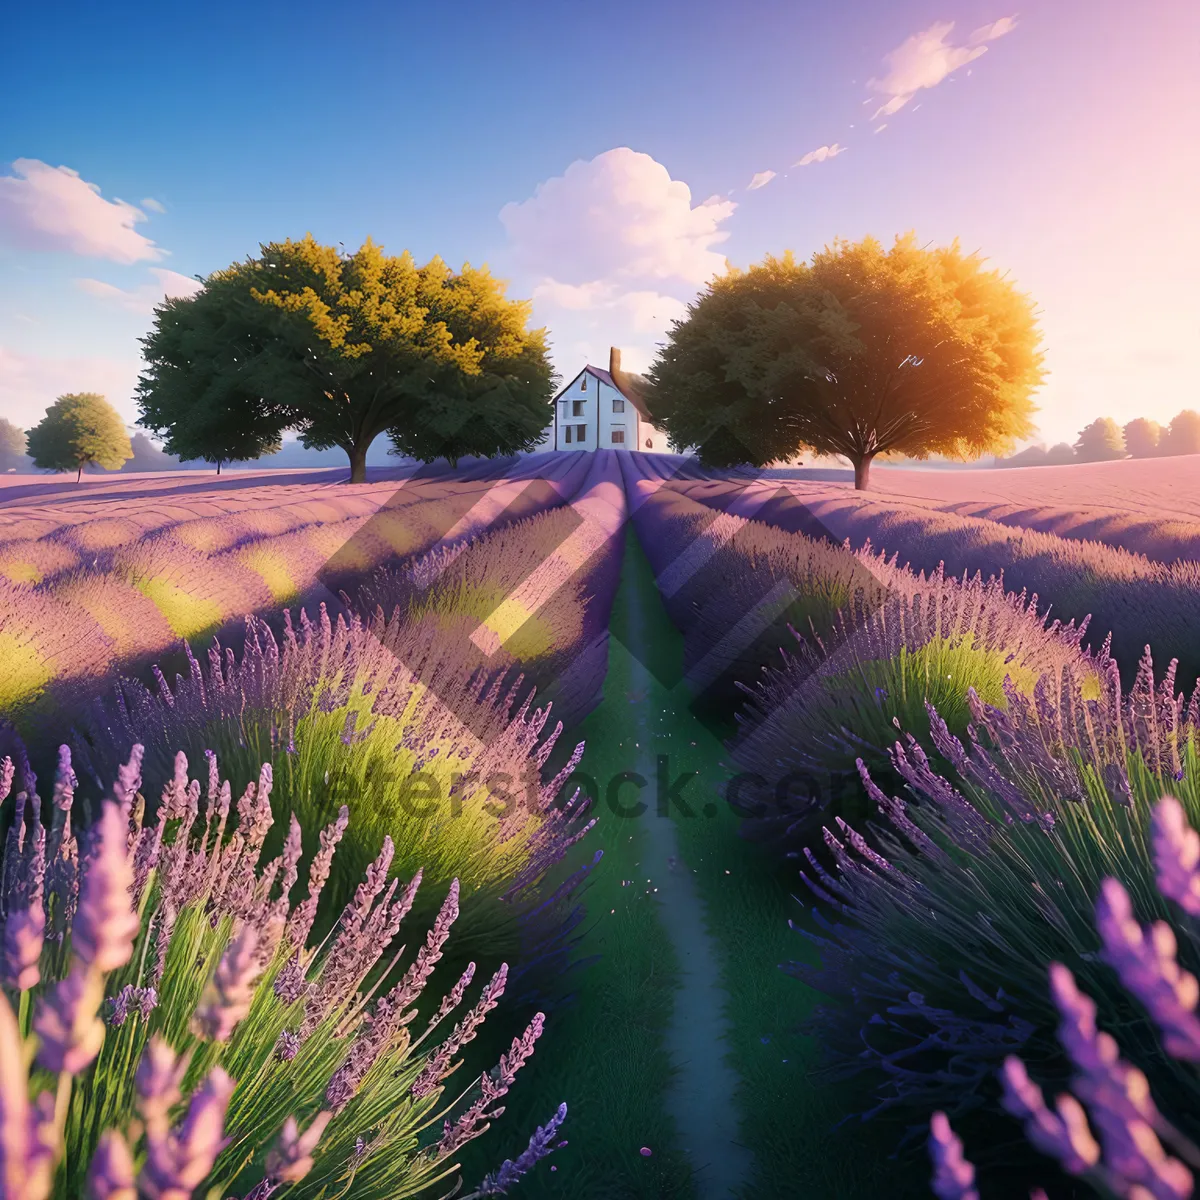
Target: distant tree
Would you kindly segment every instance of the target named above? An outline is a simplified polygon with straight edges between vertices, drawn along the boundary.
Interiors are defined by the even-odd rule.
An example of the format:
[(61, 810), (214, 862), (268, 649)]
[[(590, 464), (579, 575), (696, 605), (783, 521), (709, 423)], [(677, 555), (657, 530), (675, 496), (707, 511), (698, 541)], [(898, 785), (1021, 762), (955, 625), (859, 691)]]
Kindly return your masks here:
[(1144, 418), (1137, 418), (1123, 425), (1123, 435), (1124, 447), (1133, 458), (1152, 457), (1159, 453), (1163, 430), (1157, 422)]
[(18, 465), (23, 461), (26, 454), (26, 435), (21, 429), (6, 419), (0, 417), (0, 469), (7, 470)]
[(51, 405), (42, 421), (27, 433), (28, 452), (37, 468), (55, 471), (77, 470), (77, 483), (85, 466), (93, 465), (110, 470), (117, 470), (134, 454), (122, 419), (102, 395), (91, 393), (62, 395)]
[(1100, 418), (1091, 423), (1081, 431), (1075, 446), (1076, 458), (1082, 462), (1108, 461), (1124, 458), (1126, 453), (1121, 429), (1112, 418)]
[(156, 446), (146, 434), (138, 432), (131, 435), (130, 442), (133, 456), (120, 469), (124, 472), (147, 472), (177, 470), (180, 466), (179, 460)]
[(1072, 444), (1061, 442), (1049, 448), (1046, 453), (1045, 465), (1066, 465), (1077, 461), (1076, 452)]
[(1169, 455), (1177, 455), (1200, 454), (1200, 414), (1193, 410), (1183, 410), (1172, 420), (1163, 440), (1164, 452)]
[(787, 460), (803, 449), (845, 456), (854, 466), (856, 488), (866, 488), (873, 458), (890, 451), (921, 459), (935, 453), (960, 460), (1000, 452), (1031, 433), (1032, 394), (1043, 378), (1040, 339), (1031, 301), (975, 255), (963, 255), (957, 243), (942, 249), (923, 248), (910, 233), (886, 250), (872, 237), (855, 244), (839, 240), (804, 264), (787, 255), (714, 279), (672, 330), (649, 373), (651, 409), (676, 449), (695, 449), (704, 463), (719, 466)]
[(1006, 468), (1010, 467), (1014, 468), (1040, 465), (1044, 465), (1047, 457), (1047, 447), (1043, 444), (1035, 444), (1011, 456), (998, 460), (998, 465)]
[(391, 258), (370, 240), (351, 255), (307, 238), (262, 246), (260, 255), (210, 276), (195, 296), (168, 301), (157, 310), (155, 328), (142, 343), (147, 366), (139, 384), (140, 423), (161, 434), (172, 453), (216, 461), (251, 458), (277, 449), (282, 432), (294, 428), (307, 448), (342, 447), (350, 458), (352, 482), (364, 480), (367, 449), (381, 433), (388, 433), (397, 449), (424, 461), (473, 454), (511, 453), (534, 447), (550, 420), (554, 377), (542, 330), (529, 331), (530, 305), (505, 298), (503, 284), (484, 271), (465, 266), (456, 275), (437, 257), (420, 268), (408, 253)]

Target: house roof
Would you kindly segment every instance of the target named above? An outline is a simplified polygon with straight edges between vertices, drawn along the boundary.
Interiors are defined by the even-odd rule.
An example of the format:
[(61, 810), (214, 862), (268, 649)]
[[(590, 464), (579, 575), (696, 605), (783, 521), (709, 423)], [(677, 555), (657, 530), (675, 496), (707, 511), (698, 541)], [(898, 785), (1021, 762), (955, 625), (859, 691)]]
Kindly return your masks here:
[[(614, 389), (636, 409), (645, 420), (653, 421), (643, 397), (627, 384), (625, 387), (619, 386), (609, 371), (589, 364), (560, 391), (559, 396), (566, 392), (579, 376), (585, 373), (589, 374)], [(629, 381), (638, 377), (626, 376)]]

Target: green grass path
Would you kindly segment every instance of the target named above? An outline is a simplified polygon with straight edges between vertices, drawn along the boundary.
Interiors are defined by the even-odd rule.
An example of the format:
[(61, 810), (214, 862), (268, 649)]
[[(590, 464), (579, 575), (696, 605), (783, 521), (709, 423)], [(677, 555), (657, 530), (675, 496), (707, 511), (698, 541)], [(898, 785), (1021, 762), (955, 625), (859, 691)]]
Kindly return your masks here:
[[(746, 1200), (906, 1200), (929, 1195), (923, 1167), (901, 1169), (886, 1157), (890, 1144), (869, 1126), (833, 1127), (850, 1102), (846, 1094), (810, 1078), (816, 1050), (796, 1028), (819, 997), (777, 969), (777, 963), (806, 954), (806, 943), (786, 922), (799, 914), (797, 868), (770, 859), (738, 837), (736, 820), (721, 800), (726, 754), (720, 738), (692, 715), (685, 685), (677, 683), (683, 642), (662, 607), (648, 563), (630, 532), (614, 614), (605, 701), (575, 733), (588, 741), (582, 770), (599, 782), (598, 826), (581, 849), (606, 851), (586, 895), (588, 913), (580, 954), (601, 957), (573, 975), (574, 1002), (550, 1013), (540, 1049), (511, 1095), (507, 1116), (472, 1158), (466, 1177), (520, 1151), (530, 1130), (566, 1099), (570, 1110), (564, 1134), (570, 1142), (521, 1185), (521, 1197), (584, 1200), (704, 1200), (714, 1176), (711, 1149), (679, 1122), (702, 1119), (708, 1139), (728, 1127), (742, 1147), (726, 1177), (742, 1179), (727, 1195)], [(724, 1040), (715, 1044), (705, 1028), (689, 1039), (677, 1019), (710, 1021), (679, 988), (696, 973), (676, 952), (679, 932), (661, 906), (667, 888), (692, 899), (715, 966), (723, 996)], [(653, 774), (662, 755), (670, 780), (695, 773), (678, 793), (693, 816), (672, 807), (674, 858), (665, 863)], [(638, 820), (616, 815), (604, 801), (609, 780), (634, 770), (650, 781), (641, 795), (650, 810)], [(680, 1094), (707, 1072), (724, 1094)], [(713, 1059), (697, 1073), (686, 1056), (701, 1053)], [(631, 782), (617, 794), (623, 806), (638, 799)], [(721, 1106), (722, 1112), (696, 1115), (697, 1106)]]

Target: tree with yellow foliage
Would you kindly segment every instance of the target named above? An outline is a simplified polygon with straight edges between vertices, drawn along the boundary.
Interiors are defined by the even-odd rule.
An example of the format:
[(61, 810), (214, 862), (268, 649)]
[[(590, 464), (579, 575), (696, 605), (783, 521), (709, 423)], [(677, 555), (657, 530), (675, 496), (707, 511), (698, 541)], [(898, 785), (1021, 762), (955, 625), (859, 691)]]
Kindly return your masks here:
[(854, 465), (856, 489), (868, 487), (870, 464), (880, 454), (966, 459), (1004, 451), (1032, 433), (1033, 394), (1043, 377), (1040, 337), (1031, 300), (975, 254), (963, 254), (957, 242), (944, 248), (921, 247), (911, 233), (885, 249), (877, 240), (837, 241), (802, 264), (790, 253), (715, 279), (674, 325), (649, 374), (651, 410), (677, 450), (695, 450), (706, 465), (766, 464), (791, 458), (803, 450), (844, 456)]

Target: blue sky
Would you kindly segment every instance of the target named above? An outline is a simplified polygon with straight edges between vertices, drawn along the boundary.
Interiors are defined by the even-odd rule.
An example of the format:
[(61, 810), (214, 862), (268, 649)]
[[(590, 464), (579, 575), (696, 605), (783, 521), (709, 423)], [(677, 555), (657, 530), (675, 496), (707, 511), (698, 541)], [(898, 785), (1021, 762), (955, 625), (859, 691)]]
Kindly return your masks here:
[(29, 426), (61, 390), (103, 390), (132, 419), (138, 348), (154, 299), (275, 239), (305, 233), (353, 247), (369, 234), (392, 250), (492, 265), (548, 326), (564, 374), (620, 343), (631, 366), (644, 366), (667, 324), (726, 257), (741, 266), (788, 247), (805, 256), (834, 237), (905, 232), (980, 249), (1039, 301), (1051, 374), (1041, 396), (1043, 437), (1070, 438), (1094, 415), (1170, 417), (1183, 406), (1200, 407), (1192, 357), (1200, 340), (1200, 238), (1195, 217), (1200, 196), (1200, 7), (1177, 0), (1146, 5), (1058, 0), (1014, 10), (994, 0), (810, 3), (465, 3), (452, 6), (269, 4), (25, 6), (7, 18), (12, 46), (0, 88), (0, 414)]

